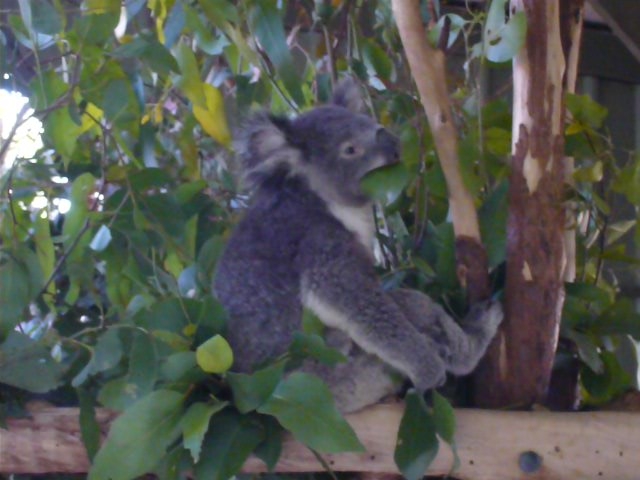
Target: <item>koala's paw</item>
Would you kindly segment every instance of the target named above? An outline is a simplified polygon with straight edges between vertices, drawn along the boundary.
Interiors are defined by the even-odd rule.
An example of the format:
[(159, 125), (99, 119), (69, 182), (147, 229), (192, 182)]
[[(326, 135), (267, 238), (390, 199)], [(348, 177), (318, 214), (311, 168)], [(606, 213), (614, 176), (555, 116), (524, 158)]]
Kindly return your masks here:
[(487, 337), (493, 337), (504, 318), (504, 314), (502, 304), (496, 300), (487, 300), (473, 305), (464, 322), (468, 326), (474, 328), (482, 329)]

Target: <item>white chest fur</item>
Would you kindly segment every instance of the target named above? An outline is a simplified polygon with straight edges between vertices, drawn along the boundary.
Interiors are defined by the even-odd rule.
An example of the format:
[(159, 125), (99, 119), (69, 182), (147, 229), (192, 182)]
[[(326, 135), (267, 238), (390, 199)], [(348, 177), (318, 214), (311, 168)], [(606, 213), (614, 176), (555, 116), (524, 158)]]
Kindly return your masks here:
[(375, 231), (374, 221), (372, 209), (370, 205), (366, 205), (362, 207), (353, 207), (345, 206), (330, 202), (329, 207), (330, 212), (343, 224), (345, 228), (354, 233), (360, 242), (369, 252), (373, 252)]

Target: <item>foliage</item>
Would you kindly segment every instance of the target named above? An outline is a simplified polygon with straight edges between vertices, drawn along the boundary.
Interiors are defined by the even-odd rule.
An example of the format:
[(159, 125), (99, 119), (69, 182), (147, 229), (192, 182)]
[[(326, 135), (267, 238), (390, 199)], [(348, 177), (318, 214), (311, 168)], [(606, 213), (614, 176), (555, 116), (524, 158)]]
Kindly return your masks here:
[[(10, 88), (24, 91), (42, 124), (43, 147), (31, 158), (19, 158), (5, 168), (0, 184), (0, 383), (0, 403), (13, 404), (16, 389), (78, 402), (84, 442), (93, 464), (92, 478), (130, 478), (151, 470), (163, 478), (176, 478), (190, 468), (201, 478), (229, 478), (253, 451), (272, 470), (279, 457), (284, 428), (318, 453), (362, 449), (362, 445), (336, 410), (327, 388), (314, 377), (288, 372), (305, 355), (332, 365), (344, 359), (326, 346), (316, 330), (297, 336), (289, 354), (249, 376), (228, 372), (233, 354), (225, 340), (225, 313), (210, 291), (210, 278), (226, 239), (248, 198), (238, 183), (231, 136), (249, 110), (261, 107), (280, 112), (298, 111), (327, 99), (335, 77), (350, 73), (367, 86), (369, 110), (403, 140), (403, 166), (368, 177), (366, 188), (377, 198), (390, 202), (380, 222), (381, 274), (386, 287), (404, 284), (424, 290), (459, 315), (464, 310), (464, 293), (456, 282), (452, 233), (443, 177), (404, 59), (388, 2), (176, 0), (114, 0), (85, 0), (75, 9), (58, 0), (25, 0), (0, 18), (0, 73)], [(640, 244), (637, 220), (614, 221), (609, 206), (615, 193), (637, 208), (640, 158), (630, 156), (625, 166), (619, 167), (602, 132), (603, 110), (585, 98), (572, 97), (568, 102), (573, 118), (567, 129), (568, 149), (578, 163), (571, 199), (578, 215), (579, 281), (568, 287), (562, 334), (574, 341), (584, 365), (583, 385), (590, 401), (604, 401), (630, 385), (630, 335), (637, 338), (640, 322), (627, 299), (619, 297), (614, 279), (603, 273), (609, 261), (638, 263), (624, 252), (625, 233), (635, 230), (634, 244)], [(506, 198), (511, 121), (506, 101), (484, 102), (473, 82), (482, 60), (505, 61), (516, 53), (525, 30), (520, 18), (503, 18), (504, 1), (495, 0), (487, 12), (470, 12), (470, 17), (449, 16), (449, 48), (464, 44), (467, 64), (454, 96), (462, 136), (460, 153), (464, 179), (479, 206), (481, 225), (498, 291), (505, 257)], [(412, 393), (400, 430), (396, 461), (407, 478), (420, 477), (439, 448), (437, 436), (454, 446), (454, 420), (448, 402), (436, 394), (431, 408)], [(101, 449), (94, 411), (97, 404), (123, 412)], [(443, 35), (443, 19), (431, 29), (434, 44)], [(472, 33), (482, 27), (485, 36), (478, 44), (471, 44)], [(0, 159), (6, 155), (11, 138), (0, 147)]]

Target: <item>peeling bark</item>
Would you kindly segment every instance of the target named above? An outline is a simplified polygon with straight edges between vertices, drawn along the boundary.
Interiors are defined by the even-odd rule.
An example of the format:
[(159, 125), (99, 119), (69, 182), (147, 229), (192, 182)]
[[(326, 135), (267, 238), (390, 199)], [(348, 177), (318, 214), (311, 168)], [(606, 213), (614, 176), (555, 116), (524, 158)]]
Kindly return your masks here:
[(507, 230), (507, 265), (505, 299), (505, 321), (488, 357), (481, 367), (477, 380), (480, 386), (476, 401), (483, 406), (524, 406), (544, 402), (548, 390), (557, 342), (564, 296), (563, 279), (565, 260), (564, 238), (565, 214), (563, 203), (564, 169), (564, 85), (565, 63), (560, 32), (560, 0), (511, 0), (511, 12), (524, 11), (527, 17), (528, 29), (524, 47), (513, 61), (514, 83), (513, 138)]

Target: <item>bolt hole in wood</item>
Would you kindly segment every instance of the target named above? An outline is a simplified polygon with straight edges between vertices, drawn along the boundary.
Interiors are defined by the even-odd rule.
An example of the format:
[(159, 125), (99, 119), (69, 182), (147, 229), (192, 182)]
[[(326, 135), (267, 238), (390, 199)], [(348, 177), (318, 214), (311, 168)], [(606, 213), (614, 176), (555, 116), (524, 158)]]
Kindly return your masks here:
[(525, 451), (520, 454), (519, 461), (519, 466), (522, 472), (528, 474), (534, 473), (538, 471), (542, 466), (543, 461), (542, 456), (537, 453), (533, 451)]

